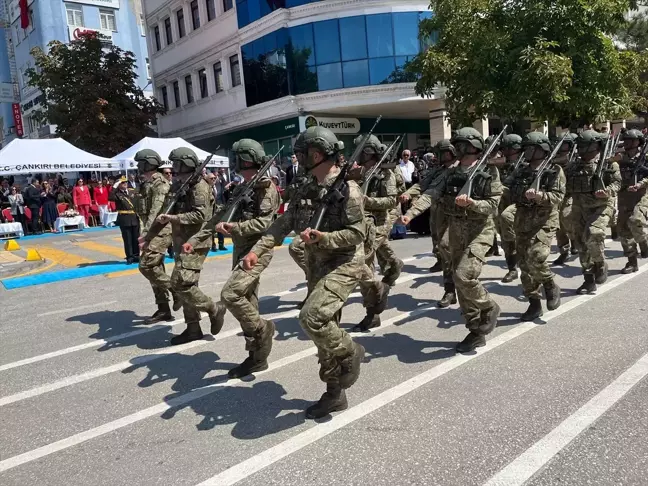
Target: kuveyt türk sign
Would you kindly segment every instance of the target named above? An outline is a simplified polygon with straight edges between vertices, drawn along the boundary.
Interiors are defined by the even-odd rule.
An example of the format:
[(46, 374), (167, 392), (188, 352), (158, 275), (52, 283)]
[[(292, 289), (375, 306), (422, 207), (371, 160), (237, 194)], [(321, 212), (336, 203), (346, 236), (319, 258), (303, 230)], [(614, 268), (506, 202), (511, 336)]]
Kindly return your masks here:
[(303, 131), (313, 126), (318, 126), (329, 129), (335, 133), (340, 134), (357, 134), (360, 130), (360, 121), (356, 118), (344, 118), (318, 117), (310, 115), (308, 116), (303, 116), (299, 117), (300, 131)]

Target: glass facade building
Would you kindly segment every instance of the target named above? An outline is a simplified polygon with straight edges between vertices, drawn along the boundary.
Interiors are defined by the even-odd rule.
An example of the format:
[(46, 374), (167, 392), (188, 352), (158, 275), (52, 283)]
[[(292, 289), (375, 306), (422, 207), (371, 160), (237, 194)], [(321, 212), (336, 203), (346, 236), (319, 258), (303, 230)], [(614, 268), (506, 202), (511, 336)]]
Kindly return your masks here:
[(239, 29), (267, 15), (280, 8), (290, 8), (317, 2), (322, 0), (237, 0), (237, 17)]
[[(431, 17), (430, 11), (392, 13), (347, 17), (310, 23), (293, 27), (279, 29), (241, 47), (246, 93), (247, 107), (286, 96), (343, 88), (394, 83), (412, 82), (417, 79), (403, 68), (414, 58), (429, 41), (421, 42), (418, 36), (420, 20)], [(284, 3), (310, 3), (287, 0)]]

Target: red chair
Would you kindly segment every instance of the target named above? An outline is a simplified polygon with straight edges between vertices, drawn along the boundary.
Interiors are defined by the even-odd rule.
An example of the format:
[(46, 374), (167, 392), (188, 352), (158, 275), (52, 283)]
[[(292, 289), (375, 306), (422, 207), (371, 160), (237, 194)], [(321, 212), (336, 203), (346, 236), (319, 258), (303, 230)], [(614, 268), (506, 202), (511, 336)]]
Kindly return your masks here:
[(115, 212), (116, 210), (116, 205), (114, 201), (109, 201), (108, 205), (109, 207), (109, 211), (111, 212)]
[(93, 202), (90, 206), (89, 211), (90, 219), (92, 222), (92, 226), (97, 226), (97, 220), (99, 217), (99, 209), (97, 204)]
[(9, 223), (13, 223), (14, 221), (13, 214), (12, 216), (10, 208), (6, 208), (2, 210), (2, 215), (5, 220)]
[(24, 211), (25, 219), (27, 223), (31, 222), (32, 218), (32, 214), (30, 209), (28, 207), (24, 207)]
[(66, 203), (60, 203), (58, 204), (57, 205), (57, 209), (59, 216), (68, 209), (69, 205)]

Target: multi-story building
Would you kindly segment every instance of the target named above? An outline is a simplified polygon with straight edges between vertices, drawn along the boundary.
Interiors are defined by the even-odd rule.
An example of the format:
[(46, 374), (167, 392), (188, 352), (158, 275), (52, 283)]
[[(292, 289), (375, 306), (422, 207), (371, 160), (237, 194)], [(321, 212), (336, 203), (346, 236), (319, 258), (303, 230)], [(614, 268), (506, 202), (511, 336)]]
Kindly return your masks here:
[(415, 77), (404, 69), (426, 44), (419, 39), (419, 21), (431, 15), (428, 1), (343, 0), (144, 0), (152, 71), (157, 98), (166, 105), (167, 113), (158, 120), (160, 136), (180, 136), (206, 149), (227, 148), (238, 138), (251, 137), (263, 142), (267, 152), (274, 152), (282, 145), (289, 146), (299, 132), (314, 123), (330, 127), (351, 149), (353, 138), (370, 127), (378, 114), (384, 117), (376, 132), (385, 142), (390, 141), (403, 132), (407, 133), (406, 147), (428, 146), (432, 134), (448, 131), (441, 100), (420, 98), (414, 93)]
[[(151, 79), (148, 70), (148, 61), (143, 14), (140, 0), (26, 0), (27, 10), (21, 13), (19, 0), (6, 0), (4, 24), (11, 34), (6, 36), (8, 59), (5, 64), (0, 54), (0, 81), (12, 78), (17, 87), (15, 91), (15, 101), (18, 105), (25, 137), (40, 138), (51, 136), (55, 131), (55, 127), (51, 125), (40, 126), (32, 117), (34, 110), (38, 108), (42, 102), (42, 95), (36, 88), (29, 86), (26, 73), (29, 68), (34, 67), (34, 60), (30, 53), (32, 48), (39, 47), (46, 51), (49, 42), (56, 40), (67, 43), (77, 38), (79, 34), (85, 31), (97, 31), (107, 38), (106, 42), (114, 44), (135, 54), (137, 62), (138, 85), (152, 95)], [(21, 28), (23, 24), (28, 24), (26, 28)], [(0, 116), (5, 112), (0, 109)]]

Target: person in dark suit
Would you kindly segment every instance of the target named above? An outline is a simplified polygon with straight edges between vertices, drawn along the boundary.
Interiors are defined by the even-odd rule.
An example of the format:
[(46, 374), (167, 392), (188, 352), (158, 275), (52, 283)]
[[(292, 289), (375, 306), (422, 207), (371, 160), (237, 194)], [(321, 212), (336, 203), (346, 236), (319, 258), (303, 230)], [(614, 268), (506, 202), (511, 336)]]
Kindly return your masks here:
[(128, 182), (126, 178), (121, 178), (115, 185), (114, 189), (109, 196), (109, 200), (114, 202), (118, 213), (116, 225), (120, 227), (127, 264), (131, 264), (139, 261), (139, 246), (138, 239), (140, 235), (140, 226), (139, 219), (135, 210), (135, 194), (128, 188)]
[(305, 170), (299, 163), (296, 155), (294, 153), (291, 157), (291, 165), (286, 171), (286, 187), (290, 186), (293, 179), (297, 177), (300, 177), (304, 175)]
[(31, 217), (30, 228), (31, 234), (42, 234), (40, 223), (40, 209), (42, 204), (41, 197), (42, 191), (40, 187), (40, 181), (34, 178), (29, 185), (25, 188), (23, 192), (24, 206), (28, 208), (31, 212)]

